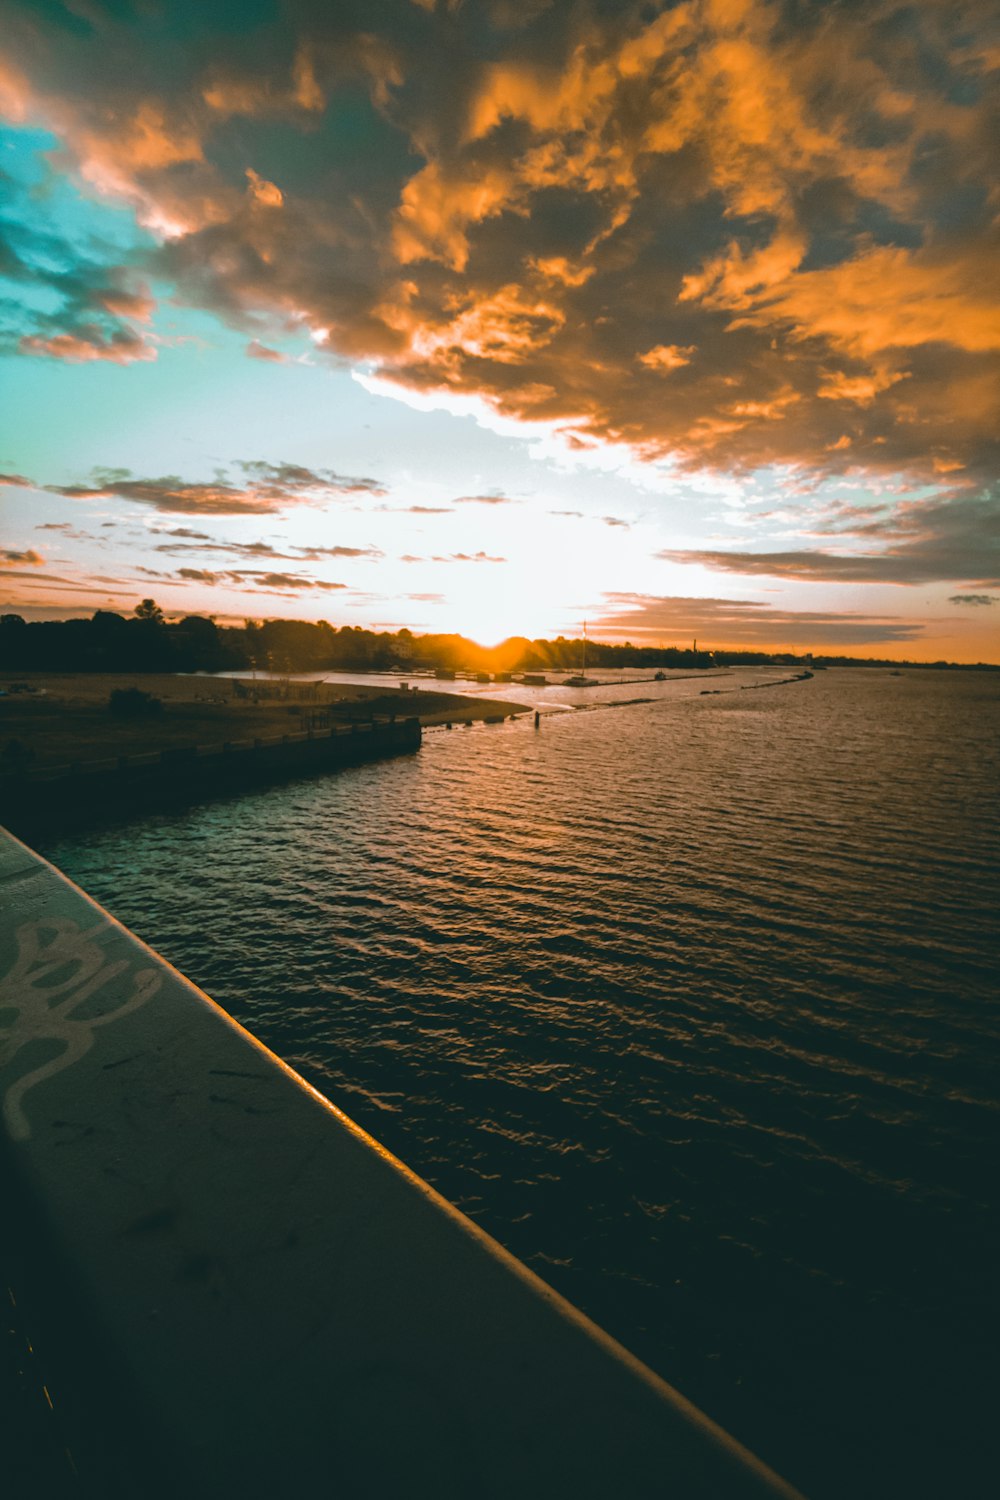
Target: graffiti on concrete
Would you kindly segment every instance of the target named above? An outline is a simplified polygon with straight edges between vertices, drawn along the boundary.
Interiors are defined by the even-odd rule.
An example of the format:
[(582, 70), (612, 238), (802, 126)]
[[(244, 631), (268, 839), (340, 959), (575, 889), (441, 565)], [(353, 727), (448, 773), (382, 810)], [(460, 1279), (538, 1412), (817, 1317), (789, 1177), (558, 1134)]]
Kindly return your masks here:
[[(84, 931), (71, 917), (49, 917), (24, 923), (16, 929), (17, 956), (13, 965), (0, 980), (0, 1069), (5, 1069), (23, 1050), (40, 1043), (58, 1044), (60, 1050), (18, 1077), (4, 1092), (3, 1117), (10, 1138), (26, 1141), (32, 1133), (23, 1105), (25, 1095), (36, 1086), (79, 1061), (93, 1047), (96, 1029), (118, 1020), (143, 1005), (160, 988), (161, 976), (154, 968), (139, 969), (123, 980), (131, 965), (128, 957), (109, 961), (94, 939), (109, 930), (106, 920)], [(116, 992), (130, 982), (130, 994), (112, 1009), (100, 1010), (101, 992), (117, 979)]]

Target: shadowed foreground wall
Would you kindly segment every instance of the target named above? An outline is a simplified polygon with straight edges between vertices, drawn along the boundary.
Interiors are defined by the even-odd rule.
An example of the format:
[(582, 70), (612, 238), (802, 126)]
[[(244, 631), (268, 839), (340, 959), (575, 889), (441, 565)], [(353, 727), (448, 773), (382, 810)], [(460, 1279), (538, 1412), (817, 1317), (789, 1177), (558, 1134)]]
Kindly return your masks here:
[(302, 776), (326, 774), (342, 767), (419, 750), (422, 736), (419, 718), (411, 715), (399, 721), (343, 724), (327, 729), (132, 754), (60, 765), (0, 772), (0, 818), (12, 829), (29, 838), (37, 836), (38, 829), (74, 827), (111, 812), (116, 816), (237, 792)]
[(300, 1484), (335, 1497), (485, 1497), (790, 1497), (791, 1491), (383, 1150), (191, 985), (30, 850), (0, 830), (0, 1093), (3, 1108), (2, 1163), (50, 1274), (73, 1303), (73, 1337), (94, 1340), (91, 1387), (80, 1399), (127, 1470), (124, 1492), (249, 1497), (293, 1493)]

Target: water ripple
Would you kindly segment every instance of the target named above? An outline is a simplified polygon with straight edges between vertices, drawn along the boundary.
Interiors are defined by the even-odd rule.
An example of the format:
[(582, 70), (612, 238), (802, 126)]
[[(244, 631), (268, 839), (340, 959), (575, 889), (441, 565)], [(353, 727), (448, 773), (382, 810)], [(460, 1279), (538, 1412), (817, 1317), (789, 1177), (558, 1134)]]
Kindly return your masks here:
[(989, 1314), (1000, 1241), (989, 1191), (997, 1147), (995, 970), (1000, 861), (995, 802), (1000, 766), (1000, 697), (995, 676), (907, 672), (888, 693), (882, 672), (834, 671), (768, 692), (699, 698), (700, 683), (666, 685), (660, 699), (607, 713), (562, 713), (531, 724), (427, 735), (421, 755), (61, 843), (44, 852), (384, 1142), (706, 1409), (816, 1497), (968, 1494), (995, 1356)]

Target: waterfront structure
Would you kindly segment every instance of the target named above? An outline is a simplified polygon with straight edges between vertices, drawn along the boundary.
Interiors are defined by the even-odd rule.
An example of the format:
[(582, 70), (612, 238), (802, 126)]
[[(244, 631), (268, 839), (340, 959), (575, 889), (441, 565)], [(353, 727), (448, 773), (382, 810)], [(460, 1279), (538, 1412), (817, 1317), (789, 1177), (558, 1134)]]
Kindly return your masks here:
[(30, 833), (41, 826), (71, 826), (106, 812), (119, 814), (253, 788), (304, 775), (321, 774), (364, 761), (417, 751), (423, 737), (418, 717), (390, 718), (377, 722), (338, 723), (324, 729), (235, 740), (204, 746), (188, 746), (36, 768), (29, 765), (0, 771), (0, 816), (14, 831)]
[(117, 1496), (273, 1499), (305, 1485), (342, 1496), (450, 1500), (468, 1497), (599, 1500), (668, 1494), (683, 1500), (794, 1500), (791, 1489), (497, 1245), (40, 857), (0, 830), (0, 1018), (0, 1163), (29, 1265), (55, 1315), (53, 1336), (76, 1461), (93, 1493)]

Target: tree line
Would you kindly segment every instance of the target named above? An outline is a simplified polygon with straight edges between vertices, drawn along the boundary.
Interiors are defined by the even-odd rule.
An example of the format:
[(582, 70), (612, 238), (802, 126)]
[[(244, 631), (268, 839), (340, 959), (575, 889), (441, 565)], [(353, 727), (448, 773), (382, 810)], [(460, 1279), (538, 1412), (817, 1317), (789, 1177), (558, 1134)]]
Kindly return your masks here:
[[(100, 609), (91, 618), (30, 622), (15, 614), (0, 615), (0, 669), (152, 673), (251, 669), (285, 672), (330, 670), (439, 669), (459, 671), (536, 671), (558, 667), (579, 669), (584, 643), (560, 637), (553, 641), (515, 637), (488, 649), (458, 634), (416, 635), (404, 628), (396, 632), (374, 632), (360, 627), (282, 619), (246, 621), (241, 626), (219, 624), (209, 617), (190, 615), (170, 622), (152, 599), (146, 599), (128, 616)], [(586, 661), (592, 667), (711, 665), (711, 653), (587, 642)]]
[[(211, 618), (192, 614), (170, 622), (152, 599), (146, 599), (128, 616), (100, 609), (90, 618), (31, 622), (16, 614), (0, 615), (0, 671), (20, 670), (153, 673), (242, 670), (293, 672), (333, 670), (377, 671), (386, 669), (509, 672), (581, 669), (584, 641), (577, 639), (533, 640), (514, 636), (494, 647), (484, 647), (458, 634), (415, 635), (405, 628), (395, 632), (374, 632), (359, 627), (281, 619), (244, 622), (243, 626), (218, 624)], [(592, 668), (709, 668), (715, 665), (798, 664), (813, 658), (763, 650), (732, 651), (606, 643), (586, 641), (586, 664)], [(815, 658), (817, 663), (839, 664), (901, 665), (891, 661), (829, 656)]]

